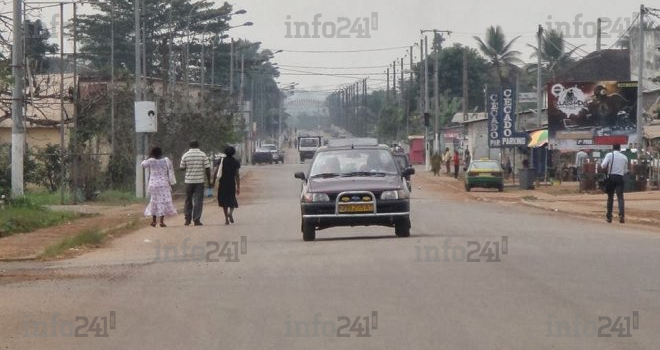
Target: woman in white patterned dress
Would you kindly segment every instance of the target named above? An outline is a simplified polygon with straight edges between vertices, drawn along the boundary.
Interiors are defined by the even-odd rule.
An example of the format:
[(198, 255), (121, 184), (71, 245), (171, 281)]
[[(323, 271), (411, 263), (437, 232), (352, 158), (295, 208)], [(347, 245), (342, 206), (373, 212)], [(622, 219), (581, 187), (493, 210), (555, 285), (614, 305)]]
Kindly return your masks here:
[(148, 190), (150, 194), (150, 201), (144, 212), (144, 216), (152, 216), (152, 220), (151, 226), (155, 227), (157, 223), (156, 219), (159, 217), (161, 227), (166, 227), (164, 220), (164, 216), (172, 216), (178, 214), (172, 202), (171, 185), (176, 184), (172, 163), (167, 157), (162, 157), (162, 150), (158, 147), (154, 147), (151, 151), (150, 158), (145, 160), (141, 163), (142, 167), (150, 169), (150, 176), (148, 186)]

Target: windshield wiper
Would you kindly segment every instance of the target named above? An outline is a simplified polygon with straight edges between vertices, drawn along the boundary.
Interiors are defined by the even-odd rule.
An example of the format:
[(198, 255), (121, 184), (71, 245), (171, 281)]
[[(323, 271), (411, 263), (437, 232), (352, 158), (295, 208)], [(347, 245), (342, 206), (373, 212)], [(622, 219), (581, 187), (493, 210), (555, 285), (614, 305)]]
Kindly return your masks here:
[(315, 178), (320, 177), (325, 178), (329, 178), (341, 176), (341, 174), (335, 173), (319, 173), (321, 174), (316, 174), (312, 176), (309, 177), (311, 178)]
[(361, 171), (359, 172), (354, 172), (343, 174), (341, 175), (346, 177), (363, 176), (378, 176), (380, 177), (385, 176), (388, 174), (384, 172), (373, 172), (365, 171)]

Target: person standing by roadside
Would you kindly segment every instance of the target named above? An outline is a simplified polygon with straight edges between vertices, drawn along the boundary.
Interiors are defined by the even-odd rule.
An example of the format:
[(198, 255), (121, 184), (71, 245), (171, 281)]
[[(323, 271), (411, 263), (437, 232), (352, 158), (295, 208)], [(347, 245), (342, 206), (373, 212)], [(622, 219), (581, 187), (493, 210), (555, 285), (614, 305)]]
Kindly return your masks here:
[(453, 158), (454, 172), (454, 176), (457, 180), (459, 170), (460, 160), (460, 156), (458, 152), (455, 148)]
[(219, 177), (217, 179), (219, 183), (218, 194), (218, 205), (222, 207), (225, 218), (225, 225), (229, 225), (230, 223), (234, 223), (233, 213), (234, 209), (238, 207), (237, 196), (240, 195), (240, 178), (239, 173), (240, 163), (233, 157), (236, 151), (235, 151), (234, 147), (228, 146), (225, 150), (226, 157), (221, 162), (218, 172)]
[(451, 155), (449, 148), (447, 147), (442, 157), (442, 159), (445, 163), (446, 169), (447, 174), (450, 174)]
[(577, 152), (575, 164), (577, 173), (577, 180), (580, 182), (583, 176), (582, 171), (583, 164), (587, 161), (588, 157), (588, 155), (585, 151), (581, 150)]
[(190, 225), (192, 220), (195, 226), (202, 226), (201, 219), (203, 207), (204, 193), (204, 175), (210, 188), (211, 186), (211, 178), (210, 173), (211, 165), (208, 156), (199, 149), (199, 144), (196, 140), (189, 143), (190, 149), (182, 157), (180, 164), (180, 169), (185, 171), (186, 197), (184, 206), (185, 224), (186, 226)]
[(614, 144), (612, 152), (606, 155), (601, 164), (601, 170), (607, 173), (610, 179), (606, 189), (607, 197), (607, 208), (606, 221), (611, 224), (612, 220), (613, 202), (614, 193), (616, 193), (618, 205), (620, 223), (625, 223), (624, 200), (624, 186), (623, 175), (627, 172), (628, 164), (628, 158), (619, 150), (621, 149), (619, 144)]
[(464, 168), (463, 166), (464, 172), (467, 171), (468, 167), (470, 166), (471, 160), (471, 155), (469, 151), (469, 150), (466, 149), (464, 155)]
[(439, 153), (434, 153), (431, 158), (431, 169), (434, 175), (434, 176), (438, 176), (442, 166), (442, 155)]
[(142, 161), (141, 166), (149, 169), (149, 176), (148, 189), (150, 197), (150, 201), (144, 212), (144, 216), (152, 216), (151, 226), (155, 227), (157, 223), (157, 216), (160, 220), (160, 227), (166, 227), (163, 217), (176, 215), (177, 213), (172, 201), (171, 188), (176, 182), (172, 162), (166, 157), (162, 157), (162, 150), (158, 147), (154, 147), (151, 151), (148, 159)]

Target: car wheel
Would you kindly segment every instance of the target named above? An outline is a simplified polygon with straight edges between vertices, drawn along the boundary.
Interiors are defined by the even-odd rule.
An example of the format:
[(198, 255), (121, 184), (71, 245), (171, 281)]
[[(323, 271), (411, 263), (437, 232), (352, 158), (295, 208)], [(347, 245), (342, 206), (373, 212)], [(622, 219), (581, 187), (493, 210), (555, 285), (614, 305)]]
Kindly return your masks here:
[(471, 190), (471, 186), (467, 184), (465, 186), (465, 190), (468, 192), (472, 191)]
[(310, 222), (306, 222), (304, 219), (302, 222), (302, 226), (303, 240), (306, 241), (313, 241), (315, 240), (315, 236), (316, 230), (314, 224)]
[(501, 192), (503, 192), (504, 188), (503, 185), (499, 185), (498, 187), (498, 191)]
[(395, 223), (395, 232), (396, 236), (401, 237), (409, 237), (410, 235), (411, 222), (409, 217), (405, 217), (404, 219), (401, 219), (396, 222)]

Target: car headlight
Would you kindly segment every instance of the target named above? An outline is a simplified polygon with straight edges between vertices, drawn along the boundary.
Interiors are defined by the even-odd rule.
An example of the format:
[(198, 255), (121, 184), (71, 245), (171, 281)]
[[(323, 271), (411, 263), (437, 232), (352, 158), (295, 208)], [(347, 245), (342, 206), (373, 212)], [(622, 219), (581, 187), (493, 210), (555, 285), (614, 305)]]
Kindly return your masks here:
[(394, 200), (399, 199), (399, 191), (383, 191), (380, 197), (381, 200)]
[(409, 198), (409, 192), (404, 190), (398, 190), (394, 191), (383, 191), (380, 197), (381, 200), (393, 200)]
[(324, 193), (312, 193), (306, 192), (308, 193), (305, 193), (303, 198), (305, 202), (309, 203), (314, 202), (329, 202), (330, 200), (328, 195)]

